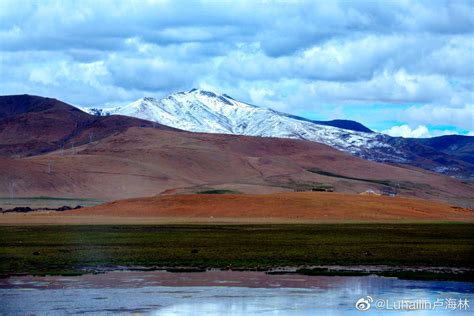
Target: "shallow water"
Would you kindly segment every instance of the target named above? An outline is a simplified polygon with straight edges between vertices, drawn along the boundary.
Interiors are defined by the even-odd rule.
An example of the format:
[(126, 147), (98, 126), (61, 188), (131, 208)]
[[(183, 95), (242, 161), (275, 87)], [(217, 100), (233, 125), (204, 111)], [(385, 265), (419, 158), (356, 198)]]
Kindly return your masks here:
[[(411, 281), (373, 276), (353, 277), (284, 275), (267, 275), (262, 272), (244, 272), (212, 271), (204, 273), (170, 273), (161, 271), (143, 272), (124, 271), (74, 277), (51, 276), (47, 277), (14, 277), (0, 280), (0, 313), (5, 315), (18, 314), (128, 314), (137, 313), (157, 315), (308, 315), (322, 314), (328, 315), (385, 315), (400, 314), (399, 308), (405, 307), (401, 314), (412, 315), (451, 314), (471, 314), (474, 310), (474, 283), (435, 281)], [(355, 304), (361, 298), (368, 300), (367, 295), (373, 299), (368, 310), (363, 312), (356, 309)], [(450, 310), (455, 305), (446, 299), (455, 299), (456, 309)], [(418, 306), (416, 311), (407, 309)], [(362, 303), (359, 307), (367, 307)], [(432, 306), (429, 310), (428, 301)], [(466, 301), (470, 307), (465, 306)]]

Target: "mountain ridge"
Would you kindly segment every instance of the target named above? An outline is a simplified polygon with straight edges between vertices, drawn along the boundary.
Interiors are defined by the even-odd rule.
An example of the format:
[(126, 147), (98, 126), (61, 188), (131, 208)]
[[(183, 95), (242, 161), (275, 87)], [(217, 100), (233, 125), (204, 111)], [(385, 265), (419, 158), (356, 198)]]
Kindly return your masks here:
[(395, 137), (372, 131), (358, 122), (345, 120), (317, 121), (238, 101), (225, 94), (220, 95), (213, 92), (197, 89), (193, 89), (187, 92), (180, 92), (174, 93), (163, 99), (157, 99), (149, 97), (141, 98), (125, 106), (103, 109), (112, 114), (117, 114), (135, 117), (156, 122), (168, 126), (193, 132), (217, 133), (266, 137), (276, 137), (308, 140), (322, 143), (364, 159), (387, 163), (412, 165), (436, 172), (467, 179), (474, 179), (474, 162), (472, 158), (474, 154), (474, 137), (462, 138), (452, 137), (446, 139), (463, 143), (463, 151), (441, 149), (443, 141), (418, 139)]

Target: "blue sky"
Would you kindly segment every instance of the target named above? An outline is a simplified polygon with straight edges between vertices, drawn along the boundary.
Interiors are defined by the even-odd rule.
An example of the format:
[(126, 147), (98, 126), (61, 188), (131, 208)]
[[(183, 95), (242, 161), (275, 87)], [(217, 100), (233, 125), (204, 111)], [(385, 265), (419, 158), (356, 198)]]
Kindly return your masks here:
[(474, 135), (474, 1), (407, 1), (403, 0), (383, 1), (169, 1), (165, 0), (121, 1), (38, 1), (0, 0), (0, 94), (33, 94), (58, 98), (74, 105), (93, 106), (124, 104), (145, 96), (162, 97), (177, 91), (186, 91), (196, 87), (230, 95), (242, 101), (316, 119), (355, 119), (373, 129), (397, 136), (427, 137), (453, 133)]

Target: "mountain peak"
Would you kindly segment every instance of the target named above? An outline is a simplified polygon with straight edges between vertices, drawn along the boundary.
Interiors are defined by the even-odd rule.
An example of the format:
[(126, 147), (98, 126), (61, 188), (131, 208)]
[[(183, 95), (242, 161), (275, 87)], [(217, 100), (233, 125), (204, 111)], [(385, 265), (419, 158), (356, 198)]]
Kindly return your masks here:
[(194, 88), (186, 92), (179, 92), (176, 94), (186, 94), (201, 95), (209, 97), (219, 98), (228, 99), (236, 101), (235, 99), (226, 94), (219, 94), (212, 91), (195, 88)]
[(202, 89), (195, 88), (193, 88), (187, 92), (182, 92), (180, 93), (189, 94), (193, 93), (196, 94), (201, 94), (217, 96), (217, 94), (211, 91), (207, 91)]
[(147, 102), (151, 102), (156, 101), (156, 99), (152, 97), (145, 97), (140, 100), (142, 100)]
[(197, 92), (197, 93), (204, 92), (209, 92), (214, 94), (218, 94), (213, 91), (207, 90), (200, 88), (193, 88), (187, 92), (190, 92), (188, 93)]

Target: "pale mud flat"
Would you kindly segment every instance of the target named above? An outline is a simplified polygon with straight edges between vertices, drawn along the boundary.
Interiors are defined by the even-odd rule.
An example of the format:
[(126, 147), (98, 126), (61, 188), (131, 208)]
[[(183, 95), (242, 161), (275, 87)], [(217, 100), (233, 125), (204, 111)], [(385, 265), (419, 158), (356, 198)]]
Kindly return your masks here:
[(353, 222), (358, 222), (350, 220), (345, 221), (292, 219), (282, 218), (267, 218), (221, 217), (158, 217), (152, 216), (148, 217), (132, 216), (85, 215), (64, 215), (65, 212), (41, 211), (26, 213), (8, 213), (0, 214), (0, 226), (31, 225), (150, 225), (185, 224), (259, 224), (307, 224)]
[(474, 222), (473, 216), (468, 217), (444, 220), (434, 219), (413, 219), (409, 218), (395, 219), (347, 219), (303, 219), (299, 218), (257, 217), (248, 218), (242, 217), (149, 217), (90, 215), (62, 215), (57, 212), (39, 211), (40, 212), (22, 213), (14, 213), (0, 214), (0, 226), (47, 225), (176, 225), (180, 224), (187, 225), (225, 225), (229, 224), (236, 225), (263, 224), (333, 224), (380, 223), (428, 223), (461, 222), (469, 223)]
[[(420, 310), (406, 312), (410, 315), (430, 315), (434, 313), (441, 315), (449, 313), (468, 315), (472, 314), (474, 298), (474, 283), (437, 281), (410, 281), (372, 276), (356, 277), (283, 275), (268, 275), (262, 272), (234, 272), (217, 270), (200, 273), (172, 273), (161, 271), (121, 271), (73, 277), (52, 276), (42, 277), (25, 276), (0, 279), (0, 313), (5, 315), (44, 314), (54, 315), (73, 314), (113, 315), (120, 314), (185, 315), (312, 315), (320, 314), (331, 315), (358, 315), (362, 313), (355, 308), (355, 302), (361, 298), (370, 295), (374, 300), (381, 299), (392, 301), (402, 299), (435, 301), (439, 299), (468, 299), (472, 305), (466, 310), (448, 311), (444, 306), (435, 310)], [(399, 311), (377, 310), (374, 306), (363, 314), (384, 315), (399, 314)]]

